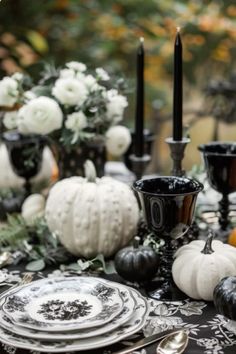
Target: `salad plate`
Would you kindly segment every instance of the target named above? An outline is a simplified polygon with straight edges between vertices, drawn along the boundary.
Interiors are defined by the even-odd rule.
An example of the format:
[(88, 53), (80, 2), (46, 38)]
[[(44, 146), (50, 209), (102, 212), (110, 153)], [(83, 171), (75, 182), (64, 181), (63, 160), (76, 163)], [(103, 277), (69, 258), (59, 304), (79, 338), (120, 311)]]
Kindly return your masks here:
[[(47, 341), (64, 340), (70, 340), (87, 338), (97, 336), (102, 334), (107, 333), (115, 329), (130, 319), (134, 312), (136, 306), (137, 306), (135, 298), (132, 292), (132, 289), (117, 283), (117, 286), (124, 302), (124, 306), (120, 314), (117, 315), (114, 319), (103, 326), (93, 328), (83, 329), (78, 331), (74, 331), (62, 333), (58, 332), (52, 333), (43, 332), (38, 330), (27, 328), (13, 324), (11, 320), (6, 316), (2, 310), (0, 310), (0, 321), (1, 327), (14, 333), (25, 337), (43, 340)], [(0, 302), (0, 306), (3, 304), (4, 300), (3, 298)], [(107, 281), (103, 280), (101, 281), (107, 284)]]
[(89, 328), (103, 325), (109, 322), (121, 312), (124, 306), (124, 302), (118, 288), (114, 286), (109, 282), (105, 283), (98, 278), (88, 277), (75, 277), (61, 278), (48, 278), (39, 280), (28, 284), (16, 289), (5, 296), (5, 301), (2, 306), (2, 310), (9, 319), (15, 324), (24, 327), (37, 330), (49, 332), (61, 332)]
[(146, 321), (149, 311), (149, 307), (146, 299), (140, 295), (141, 294), (137, 291), (133, 289), (131, 291), (137, 303), (132, 317), (122, 325), (108, 333), (89, 338), (64, 341), (58, 341), (48, 342), (35, 339), (31, 339), (20, 336), (0, 327), (0, 341), (5, 344), (19, 348), (48, 353), (60, 353), (72, 351), (84, 351), (104, 347), (118, 342), (142, 329)]

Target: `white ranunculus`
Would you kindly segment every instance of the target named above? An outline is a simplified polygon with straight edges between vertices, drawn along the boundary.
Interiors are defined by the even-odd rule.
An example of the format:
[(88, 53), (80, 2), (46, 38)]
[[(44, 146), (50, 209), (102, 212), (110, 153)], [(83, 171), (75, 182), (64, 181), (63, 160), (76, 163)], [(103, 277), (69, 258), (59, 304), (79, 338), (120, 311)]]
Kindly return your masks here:
[(74, 78), (61, 78), (56, 81), (52, 91), (53, 96), (55, 96), (60, 103), (66, 105), (70, 106), (77, 105), (82, 105), (86, 98), (88, 93), (84, 83)]
[(106, 134), (106, 146), (107, 150), (111, 155), (116, 156), (120, 156), (124, 154), (127, 150), (129, 146), (131, 143), (131, 135), (129, 129), (123, 126), (118, 125), (110, 128), (108, 130)]
[(41, 96), (37, 98), (33, 99), (26, 104), (19, 110), (18, 127), (19, 131), (23, 134), (27, 134), (31, 133), (40, 134), (46, 135), (57, 129), (61, 128), (63, 119), (63, 114), (58, 103), (54, 100), (48, 97)]
[(87, 118), (82, 111), (78, 111), (80, 112), (75, 112), (67, 116), (65, 123), (66, 128), (74, 132), (74, 136), (72, 142), (73, 143), (75, 143), (77, 141), (80, 131), (87, 127), (88, 123), (87, 122)]
[(102, 68), (96, 68), (96, 70), (95, 70), (97, 74), (99, 80), (106, 81), (108, 81), (110, 78), (109, 74)]
[(10, 77), (4, 77), (0, 82), (0, 106), (4, 106), (11, 107), (17, 102), (19, 93), (17, 81)]
[(85, 64), (84, 64), (80, 62), (73, 61), (66, 63), (66, 67), (75, 71), (83, 72), (86, 71), (87, 68)]
[(13, 129), (17, 128), (18, 115), (18, 111), (11, 111), (13, 112), (8, 112), (4, 114), (3, 123), (6, 128), (10, 130)]
[(107, 118), (112, 121), (117, 123), (117, 122), (121, 121), (123, 117), (124, 109), (128, 106), (128, 102), (126, 97), (122, 95), (118, 94), (117, 90), (112, 89), (108, 91), (107, 92), (107, 96), (108, 102), (106, 106), (107, 110)]
[(75, 78), (75, 71), (71, 69), (62, 69), (59, 74), (60, 76), (60, 78)]

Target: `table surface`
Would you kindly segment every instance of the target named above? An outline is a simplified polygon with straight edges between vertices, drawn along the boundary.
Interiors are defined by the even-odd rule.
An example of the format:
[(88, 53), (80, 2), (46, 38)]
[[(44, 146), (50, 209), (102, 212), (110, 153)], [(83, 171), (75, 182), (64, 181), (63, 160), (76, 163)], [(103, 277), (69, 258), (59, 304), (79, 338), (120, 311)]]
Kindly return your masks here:
[[(151, 310), (148, 318), (143, 330), (117, 344), (97, 350), (87, 351), (83, 353), (92, 354), (109, 354), (126, 347), (144, 336), (148, 336), (162, 331), (167, 329), (171, 329), (175, 327), (184, 328), (189, 330), (189, 343), (185, 353), (188, 354), (236, 354), (236, 336), (224, 327), (225, 321), (222, 315), (217, 314), (215, 309), (212, 303), (208, 303), (201, 301), (195, 301), (188, 299), (182, 301), (168, 302), (162, 302), (150, 299), (149, 300)], [(4, 291), (22, 278), (25, 272), (24, 267), (18, 268), (11, 267), (0, 270), (0, 292)], [(75, 275), (69, 271), (63, 272), (57, 269), (48, 269), (47, 271), (34, 273), (34, 280), (45, 277), (64, 276)], [(7, 345), (1, 344), (0, 349), (1, 354), (24, 354), (29, 353), (34, 354), (38, 354), (38, 352), (17, 349)], [(133, 353), (138, 354), (155, 354), (156, 343)], [(101, 277), (117, 282), (124, 283), (122, 279), (116, 274), (108, 275), (100, 274)], [(145, 297), (146, 291), (142, 288), (138, 288)], [(89, 275), (87, 273), (82, 275)], [(6, 282), (8, 285), (4, 285)]]

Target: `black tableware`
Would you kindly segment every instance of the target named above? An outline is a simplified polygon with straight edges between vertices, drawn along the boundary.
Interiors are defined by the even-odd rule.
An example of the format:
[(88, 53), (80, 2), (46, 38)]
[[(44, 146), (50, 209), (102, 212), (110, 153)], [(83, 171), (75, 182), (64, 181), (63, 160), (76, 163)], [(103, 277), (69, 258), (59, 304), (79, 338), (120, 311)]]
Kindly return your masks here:
[(220, 231), (226, 231), (229, 226), (229, 220), (228, 216), (229, 212), (229, 202), (228, 195), (231, 193), (236, 191), (236, 143), (230, 142), (210, 142), (210, 143), (201, 145), (197, 148), (201, 151), (203, 158), (208, 179), (211, 187), (217, 191), (222, 194), (222, 198), (219, 203), (219, 207), (220, 217), (219, 216)]
[(190, 227), (194, 212), (197, 195), (203, 188), (203, 185), (196, 180), (183, 177), (167, 176), (148, 179), (139, 180), (134, 183), (133, 188), (137, 193), (143, 210), (145, 219), (149, 230), (155, 234), (159, 238), (164, 240), (165, 244), (162, 250), (162, 254), (160, 270), (161, 280), (158, 289), (150, 293), (150, 296), (159, 299), (172, 299), (175, 297), (173, 289), (173, 284), (171, 271), (173, 260), (173, 254), (175, 249), (172, 241), (184, 235)]

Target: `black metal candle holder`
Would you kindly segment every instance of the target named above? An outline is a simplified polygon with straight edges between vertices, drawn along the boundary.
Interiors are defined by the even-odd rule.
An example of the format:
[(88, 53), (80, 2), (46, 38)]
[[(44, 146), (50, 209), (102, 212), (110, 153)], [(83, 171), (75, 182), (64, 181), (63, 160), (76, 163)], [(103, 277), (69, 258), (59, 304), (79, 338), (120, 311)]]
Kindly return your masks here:
[(185, 175), (185, 170), (182, 169), (182, 161), (184, 157), (184, 153), (186, 146), (190, 141), (190, 139), (188, 138), (183, 138), (182, 140), (178, 141), (172, 140), (174, 139), (170, 137), (165, 140), (168, 145), (169, 145), (171, 153), (171, 157), (173, 162), (173, 167), (171, 171), (171, 174), (174, 176), (180, 177)]
[(146, 168), (151, 159), (151, 156), (148, 154), (146, 154), (140, 157), (135, 155), (136, 154), (132, 154), (128, 157), (131, 162), (132, 167), (132, 171), (135, 175), (137, 180), (141, 179)]

